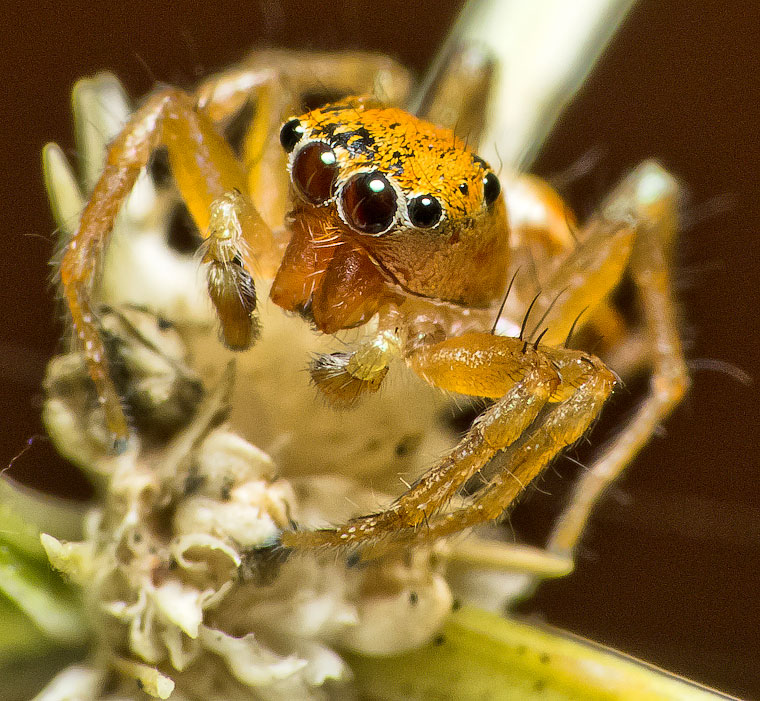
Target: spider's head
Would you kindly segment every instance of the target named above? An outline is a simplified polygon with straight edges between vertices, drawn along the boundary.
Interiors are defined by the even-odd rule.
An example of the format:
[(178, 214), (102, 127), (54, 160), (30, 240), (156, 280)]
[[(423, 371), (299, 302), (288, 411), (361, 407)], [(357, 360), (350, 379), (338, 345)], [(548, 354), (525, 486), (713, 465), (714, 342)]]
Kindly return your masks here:
[(498, 178), (486, 162), (471, 152), (450, 130), (437, 127), (396, 108), (382, 108), (363, 98), (350, 98), (288, 120), (281, 129), (280, 140), (288, 154), (293, 201), (290, 223), (293, 235), (272, 289), (272, 299), (285, 309), (309, 310), (318, 328), (328, 333), (366, 322), (384, 301), (393, 296), (414, 295), (477, 307), (487, 306), (502, 294), (506, 280), (508, 248), (506, 214)]

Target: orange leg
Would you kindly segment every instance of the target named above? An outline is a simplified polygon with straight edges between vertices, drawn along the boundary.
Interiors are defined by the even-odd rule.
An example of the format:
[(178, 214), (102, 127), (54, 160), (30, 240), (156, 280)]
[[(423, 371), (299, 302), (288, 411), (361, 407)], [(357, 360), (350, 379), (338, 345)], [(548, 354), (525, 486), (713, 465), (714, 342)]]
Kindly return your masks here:
[(584, 228), (585, 240), (565, 260), (562, 265), (543, 286), (526, 322), (527, 339), (531, 339), (547, 329), (544, 339), (547, 345), (558, 345), (564, 342), (575, 321), (582, 315), (581, 323), (590, 320), (594, 311), (619, 282), (628, 264), (635, 237), (635, 230), (628, 221), (597, 218)]
[(570, 396), (550, 409), (507, 455), (496, 457), (496, 461), (501, 464), (498, 472), (475, 496), (471, 504), (418, 526), (394, 532), (386, 542), (371, 546), (363, 557), (375, 557), (393, 545), (434, 540), (498, 518), (523, 490), (562, 449), (582, 437), (601, 410), (614, 385), (614, 377), (599, 360), (569, 351), (566, 356), (555, 349), (548, 349), (561, 373), (569, 370), (568, 365), (586, 364), (586, 368), (573, 367), (568, 374), (574, 375), (572, 380), (566, 380), (571, 387)]
[(605, 297), (619, 280), (631, 252), (633, 236), (626, 221), (596, 219), (580, 230), (571, 209), (550, 185), (536, 176), (522, 174), (505, 182), (504, 188), (510, 224), (510, 236), (516, 247), (514, 263), (525, 271), (516, 280), (518, 298), (526, 303), (539, 293), (526, 326), (527, 338), (535, 338), (543, 329), (547, 329), (546, 344), (562, 343), (578, 314), (587, 309), (579, 321), (582, 327), (588, 324), (604, 339), (605, 347), (613, 346), (625, 332), (624, 321)]
[[(517, 339), (481, 334), (469, 334), (416, 350), (408, 360), (412, 368), (430, 383), (447, 390), (478, 396), (501, 397), (477, 421), (458, 445), (385, 511), (352, 520), (340, 527), (312, 532), (289, 532), (283, 534), (283, 545), (296, 548), (310, 548), (322, 546), (359, 546), (366, 557), (374, 557), (389, 547), (403, 543), (433, 539), (499, 516), (524, 488), (559, 451), (579, 438), (598, 414), (614, 385), (614, 378), (600, 361), (581, 352), (544, 347), (534, 348)], [(501, 472), (490, 481), (471, 506), (446, 514), (441, 513), (463, 485), (493, 458), (518, 440)], [(557, 404), (542, 416), (541, 409)]]
[(578, 541), (589, 514), (606, 489), (631, 461), (651, 436), (660, 422), (667, 417), (686, 392), (689, 380), (679, 333), (670, 281), (671, 249), (677, 229), (677, 203), (678, 185), (671, 176), (655, 163), (645, 163), (627, 178), (607, 205), (608, 209), (625, 203), (636, 223), (637, 236), (630, 262), (631, 275), (639, 292), (647, 342), (645, 347), (651, 350), (650, 361), (652, 372), (649, 394), (644, 400), (627, 426), (583, 475), (575, 487), (573, 496), (547, 545), (553, 553), (570, 554)]
[[(245, 174), (227, 145), (204, 114), (196, 111), (193, 98), (178, 90), (164, 89), (152, 96), (133, 116), (109, 148), (105, 167), (82, 214), (79, 228), (65, 250), (61, 265), (63, 292), (71, 313), (76, 338), (83, 350), (90, 375), (94, 381), (99, 403), (103, 405), (108, 428), (114, 438), (114, 447), (118, 452), (126, 447), (128, 427), (120, 401), (108, 371), (103, 343), (99, 334), (92, 299), (96, 286), (99, 268), (116, 215), (155, 148), (164, 144), (168, 149), (171, 167), (180, 192), (201, 231), (207, 233), (213, 202), (231, 192), (245, 193)], [(247, 271), (251, 269), (255, 256), (271, 242), (271, 235), (251, 205), (241, 207), (238, 220), (242, 242), (235, 243)]]

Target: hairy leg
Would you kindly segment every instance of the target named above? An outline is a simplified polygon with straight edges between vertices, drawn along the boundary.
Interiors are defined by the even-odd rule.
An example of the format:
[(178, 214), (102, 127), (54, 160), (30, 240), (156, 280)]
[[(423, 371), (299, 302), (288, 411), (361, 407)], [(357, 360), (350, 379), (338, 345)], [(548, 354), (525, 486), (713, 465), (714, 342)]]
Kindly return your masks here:
[[(614, 384), (613, 376), (600, 361), (581, 352), (530, 346), (519, 340), (483, 334), (469, 334), (416, 350), (408, 361), (412, 368), (430, 383), (447, 390), (499, 399), (480, 417), (458, 445), (385, 511), (352, 520), (340, 527), (312, 532), (283, 533), (283, 545), (296, 548), (310, 548), (322, 546), (370, 546), (364, 551), (374, 556), (386, 547), (377, 542), (392, 543), (432, 539), (498, 516), (557, 452), (580, 437), (598, 413)], [(519, 445), (500, 474), (490, 482), (472, 507), (446, 514), (441, 513), (464, 484), (491, 460), (520, 437)], [(543, 407), (557, 403), (544, 415), (539, 415)]]
[(370, 545), (363, 557), (375, 557), (398, 545), (431, 541), (498, 518), (552, 459), (563, 449), (581, 438), (598, 415), (614, 386), (614, 376), (599, 360), (573, 351), (546, 349), (564, 379), (559, 391), (564, 398), (549, 408), (548, 412), (540, 417), (513, 449), (495, 458), (499, 469), (487, 484), (475, 494), (472, 503), (412, 528), (396, 531), (379, 543)]
[(688, 386), (688, 373), (684, 359), (671, 288), (670, 276), (672, 244), (677, 231), (677, 203), (678, 185), (672, 177), (658, 165), (646, 162), (630, 175), (617, 191), (618, 197), (611, 201), (611, 205), (627, 206), (635, 219), (636, 239), (630, 263), (631, 273), (640, 297), (647, 339), (645, 346), (650, 352), (651, 377), (649, 393), (627, 426), (612, 442), (577, 483), (569, 505), (563, 514), (548, 544), (550, 551), (563, 554), (571, 553), (578, 541), (589, 514), (609, 484), (615, 480), (649, 439), (658, 425), (680, 401)]
[[(66, 248), (61, 265), (63, 292), (71, 313), (76, 338), (84, 352), (89, 372), (95, 384), (98, 400), (103, 405), (109, 430), (113, 434), (116, 450), (126, 447), (128, 428), (120, 401), (109, 375), (102, 341), (99, 334), (92, 299), (97, 283), (99, 269), (116, 215), (155, 148), (164, 144), (168, 148), (171, 166), (179, 189), (201, 231), (207, 231), (212, 203), (229, 192), (244, 191), (245, 181), (243, 171), (229, 148), (205, 115), (194, 110), (194, 99), (179, 90), (164, 89), (152, 95), (131, 118), (121, 133), (109, 146), (105, 167), (82, 214), (78, 229)], [(266, 226), (250, 206), (243, 221), (242, 237), (252, 241), (271, 240)], [(254, 246), (245, 246), (251, 257)]]

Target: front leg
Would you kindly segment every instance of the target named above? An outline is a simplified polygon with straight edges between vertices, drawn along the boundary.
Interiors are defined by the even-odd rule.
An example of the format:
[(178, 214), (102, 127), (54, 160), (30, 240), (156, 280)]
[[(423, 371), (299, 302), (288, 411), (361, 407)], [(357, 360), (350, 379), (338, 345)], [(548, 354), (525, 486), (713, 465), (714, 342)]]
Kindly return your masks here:
[[(78, 228), (65, 250), (60, 271), (64, 297), (69, 308), (77, 341), (82, 349), (116, 449), (121, 451), (127, 446), (128, 426), (119, 398), (109, 374), (103, 342), (99, 333), (92, 299), (97, 287), (99, 269), (116, 216), (154, 150), (164, 144), (168, 149), (172, 171), (181, 195), (201, 231), (207, 234), (213, 212), (224, 214), (223, 198), (234, 192), (245, 193), (245, 176), (233, 153), (206, 116), (195, 109), (194, 99), (181, 91), (167, 88), (156, 93), (136, 112), (109, 148), (105, 167), (82, 214)], [(244, 196), (240, 194), (232, 215), (240, 230), (221, 232), (220, 243), (227, 254), (233, 247), (237, 254), (216, 261), (227, 271), (247, 275), (258, 255), (270, 251), (272, 239), (269, 230)], [(238, 319), (220, 308), (223, 329), (226, 322), (237, 323)], [(213, 258), (220, 248), (208, 247), (207, 256)], [(228, 235), (239, 232), (239, 240), (232, 241)], [(215, 239), (220, 233), (214, 228), (211, 232)], [(250, 306), (254, 301), (249, 297), (244, 302)]]
[[(324, 546), (357, 546), (363, 548), (363, 556), (376, 557), (388, 548), (413, 542), (425, 542), (498, 517), (541, 470), (561, 449), (577, 440), (598, 414), (614, 385), (614, 377), (599, 360), (582, 352), (529, 345), (518, 339), (473, 333), (421, 348), (408, 357), (408, 364), (428, 382), (445, 390), (498, 399), (474, 424), (459, 444), (385, 511), (354, 519), (335, 529), (283, 533), (284, 546), (302, 549)], [(517, 440), (509, 453), (506, 465), (480, 492), (471, 506), (448, 513), (442, 512), (466, 482)]]

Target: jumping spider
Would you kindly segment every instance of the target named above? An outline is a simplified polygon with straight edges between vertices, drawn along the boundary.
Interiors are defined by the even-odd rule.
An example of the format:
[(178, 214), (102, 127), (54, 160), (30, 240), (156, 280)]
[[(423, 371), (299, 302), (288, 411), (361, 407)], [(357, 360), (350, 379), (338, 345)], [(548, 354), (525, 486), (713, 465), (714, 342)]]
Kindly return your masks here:
[[(585, 474), (549, 546), (555, 554), (570, 555), (592, 504), (635, 455), (686, 390), (687, 380), (670, 289), (670, 252), (677, 225), (675, 180), (656, 163), (645, 163), (624, 180), (589, 221), (579, 227), (561, 198), (543, 180), (510, 174), (501, 178), (473, 149), (481, 134), (492, 66), (488, 62), (452, 61), (427, 93), (416, 116), (401, 109), (411, 98), (408, 74), (391, 60), (376, 55), (257, 52), (240, 66), (204, 81), (194, 93), (162, 87), (143, 103), (108, 149), (107, 163), (65, 251), (60, 270), (64, 296), (117, 452), (126, 448), (130, 428), (109, 372), (93, 299), (101, 262), (118, 209), (159, 146), (166, 149), (175, 185), (202, 235), (209, 296), (216, 308), (225, 345), (242, 351), (255, 344), (258, 328), (256, 285), (271, 282), (269, 298), (285, 311), (298, 313), (324, 335), (359, 327), (370, 330), (345, 352), (318, 355), (309, 368), (314, 383), (334, 404), (348, 405), (380, 389), (390, 364), (397, 359), (435, 388), (491, 401), (457, 445), (386, 509), (325, 530), (283, 531), (282, 545), (298, 550), (345, 545), (365, 557), (374, 557), (389, 549), (437, 539), (499, 517), (548, 462), (586, 433), (615, 387), (615, 376), (598, 357), (566, 346), (575, 328), (605, 325), (616, 314), (608, 299), (625, 274), (630, 276), (639, 296), (645, 339), (643, 361), (652, 369), (651, 391), (628, 424)], [(238, 155), (221, 134), (251, 106)], [(453, 501), (472, 478), (481, 475), (485, 483), (463, 502)], [(606, 343), (622, 343), (628, 333), (620, 323)], [(303, 105), (318, 94), (332, 98), (305, 112)], [(468, 135), (468, 146), (453, 132)]]

